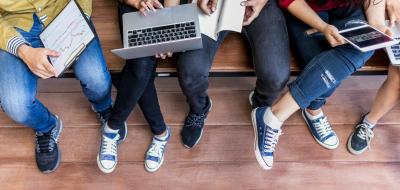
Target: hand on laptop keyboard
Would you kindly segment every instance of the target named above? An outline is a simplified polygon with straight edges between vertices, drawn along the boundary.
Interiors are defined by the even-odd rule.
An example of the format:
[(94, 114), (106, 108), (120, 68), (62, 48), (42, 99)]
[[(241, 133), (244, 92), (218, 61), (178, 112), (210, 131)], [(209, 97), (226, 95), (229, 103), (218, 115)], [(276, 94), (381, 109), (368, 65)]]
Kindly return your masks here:
[(146, 15), (147, 12), (151, 11), (156, 12), (156, 9), (160, 9), (164, 7), (163, 6), (158, 0), (141, 0), (139, 6), (139, 10), (142, 14)]

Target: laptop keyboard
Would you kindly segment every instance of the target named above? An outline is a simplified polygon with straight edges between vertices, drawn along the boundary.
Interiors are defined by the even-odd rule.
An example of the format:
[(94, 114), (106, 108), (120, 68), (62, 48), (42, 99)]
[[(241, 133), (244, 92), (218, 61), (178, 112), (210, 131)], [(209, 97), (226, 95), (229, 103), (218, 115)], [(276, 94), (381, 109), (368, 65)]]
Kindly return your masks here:
[[(394, 54), (394, 56), (396, 60), (400, 60), (400, 44), (395, 44), (397, 45), (394, 45), (391, 47)], [(400, 37), (398, 38), (395, 39), (400, 41)]]
[(185, 39), (192, 38), (196, 37), (195, 22), (191, 21), (189, 22), (179, 23), (175, 24), (160, 26), (128, 31), (129, 47), (148, 45), (153, 44), (173, 41)]

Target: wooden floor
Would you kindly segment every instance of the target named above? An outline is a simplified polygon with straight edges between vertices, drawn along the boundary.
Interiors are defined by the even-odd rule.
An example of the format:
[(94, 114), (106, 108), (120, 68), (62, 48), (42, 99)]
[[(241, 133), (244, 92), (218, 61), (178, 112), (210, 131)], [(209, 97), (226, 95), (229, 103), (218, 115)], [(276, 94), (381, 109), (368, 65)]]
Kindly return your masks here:
[(241, 189), (337, 189), (341, 190), (352, 189), (400, 190), (400, 107), (397, 107), (386, 116), (375, 131), (375, 137), (372, 143), (372, 150), (361, 156), (354, 156), (348, 153), (345, 146), (349, 134), (362, 113), (368, 111), (377, 89), (384, 78), (371, 76), (352, 77), (342, 85), (324, 108), (342, 143), (337, 150), (329, 151), (319, 146), (313, 139), (298, 113), (285, 122), (284, 133), (277, 147), (275, 167), (270, 171), (264, 171), (257, 164), (253, 150), (253, 130), (251, 126), (250, 113), (247, 97), (254, 84), (254, 78), (212, 78), (209, 91), (214, 103), (214, 108), (207, 121), (203, 138), (198, 147), (189, 151), (182, 146), (179, 133), (188, 108), (180, 91), (176, 78), (157, 78), (157, 85), (163, 113), (167, 122), (173, 129), (173, 136), (168, 148), (163, 167), (155, 174), (146, 173), (143, 165), (144, 153), (151, 138), (149, 130), (139, 110), (135, 110), (129, 120), (129, 132), (127, 141), (119, 149), (120, 162), (114, 174), (105, 175), (97, 168), (96, 159), (100, 138), (99, 125), (87, 102), (81, 92), (78, 82), (72, 79), (41, 81), (39, 87), (39, 99), (63, 119), (65, 126), (60, 141), (62, 153), (62, 162), (60, 167), (55, 173), (48, 175), (41, 174), (37, 169), (34, 158), (34, 134), (31, 130), (18, 125), (6, 117), (4, 113), (0, 113), (0, 190), (15, 189), (92, 189), (96, 190), (109, 189)]

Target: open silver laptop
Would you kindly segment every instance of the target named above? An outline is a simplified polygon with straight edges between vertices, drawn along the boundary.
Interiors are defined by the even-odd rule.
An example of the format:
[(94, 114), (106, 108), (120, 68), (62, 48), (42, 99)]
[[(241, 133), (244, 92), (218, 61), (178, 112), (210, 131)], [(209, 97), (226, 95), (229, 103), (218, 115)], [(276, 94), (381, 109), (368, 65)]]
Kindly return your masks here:
[(111, 50), (113, 53), (125, 59), (130, 59), (151, 56), (153, 56), (159, 53), (172, 52), (178, 52), (203, 48), (202, 47), (202, 43), (199, 25), (198, 12), (198, 8), (196, 4), (186, 4), (173, 7), (160, 9), (155, 12), (151, 12), (145, 16), (139, 12), (127, 13), (123, 15), (123, 42), (124, 48)]

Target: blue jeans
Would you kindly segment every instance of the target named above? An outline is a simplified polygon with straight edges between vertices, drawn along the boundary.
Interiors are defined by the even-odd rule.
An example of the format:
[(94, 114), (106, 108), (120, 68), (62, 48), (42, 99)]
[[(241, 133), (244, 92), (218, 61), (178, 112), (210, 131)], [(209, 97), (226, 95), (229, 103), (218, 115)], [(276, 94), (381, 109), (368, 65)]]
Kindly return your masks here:
[[(34, 129), (35, 131), (44, 132), (49, 131), (56, 121), (54, 115), (36, 98), (38, 77), (30, 71), (26, 64), (22, 60), (7, 52), (0, 50), (0, 99), (1, 105), (7, 115), (17, 122)], [(112, 105), (111, 92), (111, 82), (110, 75), (105, 63), (100, 44), (98, 39), (96, 38), (81, 55), (79, 59), (72, 66), (76, 76), (80, 81), (84, 93), (97, 111), (102, 111), (108, 108)], [(43, 29), (43, 26), (36, 15), (34, 15), (34, 24), (30, 31), (27, 32), (17, 29), (21, 34), (33, 48), (44, 47), (39, 38), (39, 35)], [(62, 99), (56, 100), (53, 101), (63, 101)]]
[[(316, 110), (320, 108), (326, 103), (326, 99), (332, 95), (341, 82), (364, 65), (369, 58), (373, 55), (373, 51), (363, 53), (352, 46), (348, 44), (339, 46), (332, 48), (328, 43), (322, 34), (307, 35), (306, 32), (311, 27), (291, 15), (287, 17), (287, 23), (290, 39), (295, 48), (300, 64), (304, 69), (294, 82), (289, 85), (289, 90), (295, 100), (301, 109), (307, 108), (312, 110)], [(340, 30), (358, 25), (366, 22), (365, 16), (362, 8), (340, 8), (329, 11), (319, 12), (318, 15), (325, 21), (335, 26)]]
[[(257, 78), (255, 92), (256, 106), (270, 106), (280, 93), (283, 88), (285, 87), (290, 75), (289, 55), (290, 55), (288, 38), (284, 15), (278, 5), (276, 0), (269, 0), (259, 15), (250, 25), (243, 28), (243, 33), (246, 37), (250, 45), (255, 71)], [(198, 50), (188, 51), (180, 54), (177, 64), (178, 74), (180, 85), (186, 97), (190, 107), (190, 111), (196, 114), (201, 114), (207, 112), (209, 108), (207, 97), (208, 81), (209, 71), (212, 65), (214, 57), (219, 47), (229, 32), (225, 31), (219, 33), (218, 41), (215, 41), (204, 35), (202, 36), (203, 48)]]

